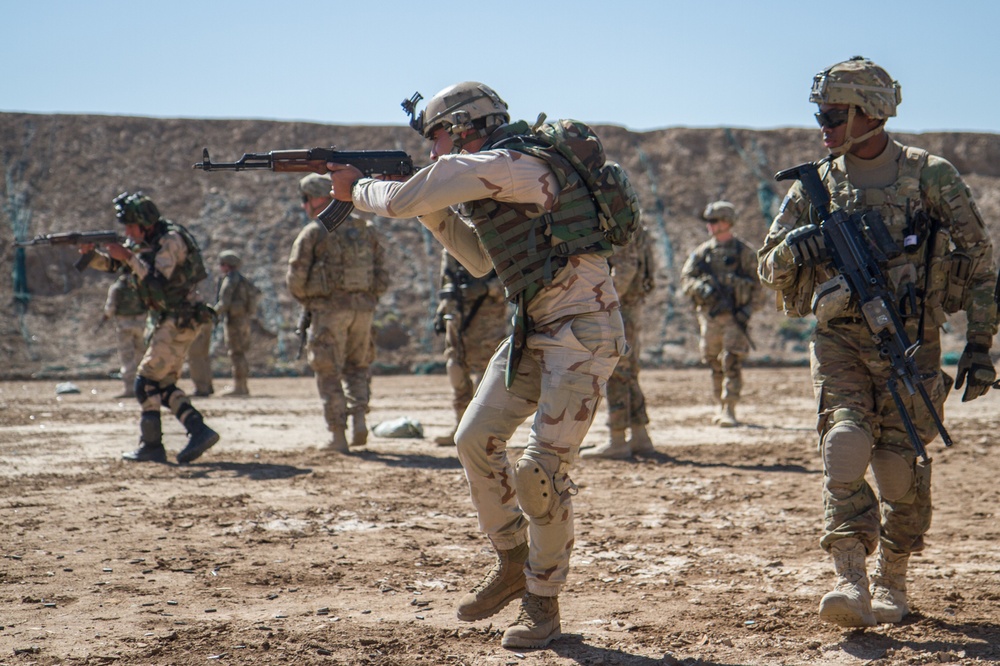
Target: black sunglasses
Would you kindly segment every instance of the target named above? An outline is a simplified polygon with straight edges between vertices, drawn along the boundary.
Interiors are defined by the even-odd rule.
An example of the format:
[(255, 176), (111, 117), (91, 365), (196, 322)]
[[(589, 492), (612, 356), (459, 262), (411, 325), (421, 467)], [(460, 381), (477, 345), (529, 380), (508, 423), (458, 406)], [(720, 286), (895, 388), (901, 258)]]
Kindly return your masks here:
[(820, 127), (835, 128), (846, 123), (851, 109), (831, 109), (824, 112), (822, 111), (815, 113), (814, 116)]

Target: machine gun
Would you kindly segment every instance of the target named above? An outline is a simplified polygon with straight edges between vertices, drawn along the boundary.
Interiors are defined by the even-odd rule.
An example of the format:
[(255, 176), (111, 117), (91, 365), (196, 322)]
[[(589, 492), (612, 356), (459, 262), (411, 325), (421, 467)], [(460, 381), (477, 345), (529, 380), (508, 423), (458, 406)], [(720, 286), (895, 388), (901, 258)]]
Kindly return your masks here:
[[(861, 214), (850, 215), (841, 209), (830, 211), (831, 198), (819, 174), (820, 163), (809, 162), (777, 173), (775, 179), (779, 181), (794, 179), (800, 181), (808, 199), (817, 212), (821, 221), (819, 228), (830, 262), (844, 280), (853, 297), (857, 299), (863, 319), (879, 349), (880, 357), (888, 361), (892, 371), (888, 380), (888, 388), (915, 451), (926, 462), (930, 459), (899, 393), (898, 384), (902, 383), (910, 396), (919, 394), (946, 446), (952, 446), (952, 440), (923, 384), (914, 359), (919, 343), (910, 344), (891, 289), (866, 233)], [(887, 255), (883, 248), (891, 240), (879, 216), (877, 223), (869, 225), (878, 255)]]
[[(265, 153), (246, 153), (236, 162), (212, 162), (207, 147), (203, 152), (203, 161), (194, 164), (193, 168), (208, 171), (235, 171), (268, 169), (277, 172), (297, 172), (328, 173), (327, 162), (356, 166), (364, 175), (411, 176), (415, 171), (411, 157), (403, 151), (389, 150), (339, 151), (332, 147), (272, 151)], [(353, 203), (333, 200), (317, 217), (327, 230), (331, 232), (347, 219), (354, 207)]]
[[(19, 247), (41, 245), (72, 245), (118, 243), (122, 243), (126, 240), (119, 232), (111, 230), (84, 232), (77, 231), (39, 235), (27, 240), (16, 241), (15, 245)], [(91, 251), (84, 254), (74, 263), (74, 267), (81, 273), (86, 269), (95, 252)]]

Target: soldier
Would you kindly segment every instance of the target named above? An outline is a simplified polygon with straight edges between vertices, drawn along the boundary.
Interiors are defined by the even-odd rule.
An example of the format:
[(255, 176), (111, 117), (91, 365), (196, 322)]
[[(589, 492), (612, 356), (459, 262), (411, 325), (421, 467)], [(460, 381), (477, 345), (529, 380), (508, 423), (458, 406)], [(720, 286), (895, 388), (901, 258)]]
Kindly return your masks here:
[[(581, 450), (581, 458), (627, 459), (635, 454), (648, 455), (655, 451), (646, 427), (649, 421), (645, 405), (645, 399), (638, 380), (640, 370), (641, 320), (645, 298), (655, 287), (656, 262), (653, 245), (646, 227), (642, 226), (630, 244), (618, 250), (608, 259), (621, 304), (621, 311), (629, 351), (621, 357), (607, 384), (607, 392), (609, 440), (605, 445)], [(631, 438), (626, 442), (626, 430), (630, 430)]]
[(508, 327), (507, 305), (503, 287), (493, 270), (483, 277), (476, 278), (459, 262), (443, 249), (440, 276), (440, 300), (436, 312), (434, 325), (436, 333), (445, 333), (445, 354), (447, 375), (453, 390), (453, 405), (456, 416), (456, 424), (449, 434), (435, 439), (438, 446), (455, 446), (454, 435), (493, 353), (506, 336)]
[(247, 356), (251, 343), (251, 320), (255, 313), (259, 291), (253, 283), (239, 272), (241, 259), (235, 252), (227, 250), (222, 252), (219, 257), (219, 266), (223, 276), (219, 282), (216, 301), (214, 308), (223, 325), (224, 337), (232, 367), (233, 379), (233, 387), (224, 393), (225, 396), (249, 396), (248, 384), (249, 366)]
[[(487, 85), (467, 81), (439, 91), (410, 125), (433, 144), (429, 155), (434, 163), (402, 183), (366, 178), (353, 166), (331, 164), (334, 197), (380, 215), (397, 218), (416, 217), (472, 275), (482, 276), (495, 269), (516, 308), (514, 334), (496, 350), (454, 437), (481, 526), (496, 551), (496, 563), (482, 581), (460, 600), (457, 615), (461, 621), (476, 621), (496, 614), (515, 598), (521, 597), (520, 613), (501, 639), (504, 647), (543, 647), (561, 634), (558, 594), (566, 582), (573, 539), (572, 497), (577, 490), (568, 473), (596, 413), (604, 387), (626, 345), (617, 296), (606, 258), (612, 247), (597, 230), (598, 222), (587, 187), (566, 158), (554, 151), (535, 151), (527, 122), (510, 123), (506, 103)], [(505, 447), (519, 425), (535, 414), (524, 455), (513, 465)], [(573, 247), (557, 255), (552, 246)]]
[[(162, 442), (161, 405), (166, 405), (188, 432), (188, 443), (176, 457), (179, 464), (191, 463), (219, 441), (219, 435), (205, 424), (203, 417), (176, 383), (199, 324), (210, 321), (213, 315), (211, 308), (192, 297), (195, 287), (206, 275), (199, 248), (191, 235), (184, 227), (162, 217), (155, 203), (141, 192), (124, 193), (114, 200), (118, 221), (125, 226), (126, 245), (108, 244), (102, 251), (95, 253), (89, 264), (93, 268), (110, 272), (125, 269), (151, 316), (153, 327), (148, 346), (137, 370), (135, 394), (141, 408), (139, 448), (121, 455), (124, 460), (166, 462), (166, 452)], [(80, 245), (80, 253), (85, 254), (95, 249), (92, 244)]]
[(682, 291), (693, 301), (699, 323), (701, 360), (710, 367), (712, 376), (712, 399), (721, 408), (713, 421), (722, 427), (737, 427), (736, 409), (742, 389), (742, 364), (752, 345), (748, 330), (748, 323), (760, 291), (757, 270), (756, 252), (731, 232), (737, 216), (734, 206), (726, 201), (716, 201), (708, 205), (702, 215), (711, 238), (697, 247), (687, 260), (682, 270)]
[[(890, 391), (892, 373), (888, 360), (882, 357), (855, 299), (842, 288), (842, 279), (824, 256), (817, 214), (797, 181), (787, 194), (759, 253), (761, 281), (778, 292), (785, 312), (791, 316), (817, 315), (810, 351), (812, 378), (817, 398), (819, 436), (824, 473), (824, 534), (819, 545), (832, 556), (837, 578), (835, 589), (822, 598), (819, 609), (821, 620), (847, 627), (899, 622), (908, 612), (906, 576), (910, 554), (922, 550), (932, 514), (930, 460), (919, 460)], [(819, 172), (832, 198), (832, 207), (849, 214), (879, 212), (898, 251), (882, 267), (895, 293), (906, 336), (915, 343), (914, 363), (939, 414), (952, 380), (941, 372), (940, 328), (949, 313), (964, 309), (967, 317), (966, 346), (958, 364), (956, 390), (967, 381), (963, 402), (985, 394), (996, 377), (989, 351), (996, 331), (995, 268), (990, 239), (968, 187), (950, 163), (923, 150), (898, 143), (885, 132), (886, 119), (894, 116), (901, 98), (899, 84), (871, 60), (856, 57), (827, 68), (815, 76), (809, 100), (819, 106), (816, 115), (830, 159)], [(900, 391), (902, 402), (922, 443), (929, 444), (939, 432), (922, 399)], [(869, 583), (865, 557), (876, 552), (874, 575)], [(869, 467), (875, 489), (864, 478)]]
[(147, 325), (147, 312), (137, 290), (129, 281), (127, 272), (122, 271), (109, 288), (104, 309), (102, 321), (113, 319), (120, 362), (120, 372), (124, 387), (123, 392), (114, 398), (134, 398), (137, 366), (146, 348), (145, 336)]
[(369, 366), (371, 362), (372, 326), (377, 301), (390, 284), (383, 249), (374, 226), (355, 214), (334, 231), (328, 233), (315, 219), (331, 201), (329, 177), (310, 173), (299, 182), (303, 208), (312, 221), (304, 227), (295, 240), (290, 255), (286, 281), (291, 294), (311, 317), (306, 350), (309, 363), (315, 375), (319, 394), (323, 402), (325, 420), (332, 437), (326, 449), (345, 454), (349, 449), (345, 431), (349, 413), (352, 423), (350, 447), (365, 447), (368, 432), (365, 417), (370, 399)]

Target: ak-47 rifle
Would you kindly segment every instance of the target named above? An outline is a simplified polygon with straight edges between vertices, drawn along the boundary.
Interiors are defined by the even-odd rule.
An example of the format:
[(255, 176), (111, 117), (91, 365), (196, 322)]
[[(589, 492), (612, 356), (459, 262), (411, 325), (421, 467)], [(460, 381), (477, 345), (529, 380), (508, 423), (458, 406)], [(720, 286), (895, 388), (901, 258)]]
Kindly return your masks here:
[[(118, 231), (106, 230), (105, 231), (83, 232), (77, 231), (39, 235), (27, 240), (16, 241), (15, 246), (56, 245), (72, 245), (118, 243), (122, 243), (126, 240)], [(74, 267), (80, 272), (84, 272), (94, 254), (94, 250), (84, 254), (74, 263)]]
[[(297, 172), (328, 173), (327, 162), (356, 166), (366, 176), (378, 175), (399, 176), (408, 176), (414, 173), (412, 158), (404, 151), (390, 150), (340, 151), (332, 147), (272, 151), (265, 153), (246, 153), (236, 162), (211, 162), (207, 147), (203, 152), (203, 161), (195, 164), (193, 168), (208, 171), (228, 170), (233, 171), (268, 169), (277, 172)], [(333, 231), (347, 219), (354, 207), (352, 202), (334, 200), (317, 217), (328, 231)]]
[[(894, 243), (879, 215), (847, 214), (843, 209), (830, 211), (831, 196), (818, 173), (820, 163), (809, 162), (780, 172), (774, 177), (778, 181), (796, 179), (800, 181), (807, 197), (821, 220), (819, 229), (829, 261), (844, 280), (859, 305), (862, 317), (879, 349), (880, 357), (889, 361), (892, 372), (888, 380), (888, 388), (916, 453), (926, 462), (928, 455), (897, 388), (900, 381), (910, 395), (919, 394), (946, 446), (952, 446), (952, 441), (923, 383), (914, 359), (919, 343), (910, 344), (891, 289), (880, 265), (890, 254)], [(875, 244), (868, 240), (870, 235)]]
[(749, 312), (736, 307), (732, 289), (724, 286), (719, 282), (706, 258), (702, 257), (696, 266), (701, 273), (710, 283), (715, 300), (715, 305), (709, 310), (709, 315), (713, 317), (723, 312), (728, 312), (732, 314), (733, 319), (745, 337), (751, 349), (756, 350), (755, 344), (750, 336), (748, 328)]

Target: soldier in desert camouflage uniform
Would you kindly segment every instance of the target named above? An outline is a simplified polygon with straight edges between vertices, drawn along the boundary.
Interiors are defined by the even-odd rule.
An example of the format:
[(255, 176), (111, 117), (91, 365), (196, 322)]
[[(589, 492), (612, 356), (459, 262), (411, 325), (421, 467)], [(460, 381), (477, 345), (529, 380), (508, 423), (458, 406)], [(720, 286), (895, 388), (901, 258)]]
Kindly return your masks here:
[[(193, 395), (199, 397), (207, 397), (214, 394), (212, 361), (211, 356), (211, 349), (216, 323), (216, 319), (210, 319), (198, 325), (196, 336), (189, 349), (187, 358), (188, 374), (195, 388)], [(205, 299), (200, 292), (203, 285), (199, 285), (199, 300)]]
[[(609, 259), (615, 286), (621, 302), (621, 311), (629, 351), (621, 357), (607, 384), (607, 393), (609, 440), (605, 445), (581, 450), (581, 458), (626, 459), (634, 454), (647, 455), (655, 451), (646, 427), (649, 423), (644, 395), (639, 384), (641, 321), (643, 306), (647, 296), (655, 287), (656, 262), (653, 245), (647, 229), (643, 225), (629, 245), (618, 249)], [(626, 442), (626, 430), (630, 431), (631, 436)]]
[(147, 315), (146, 308), (139, 296), (138, 291), (131, 285), (126, 272), (122, 272), (109, 287), (102, 320), (113, 320), (120, 362), (120, 372), (124, 387), (123, 392), (115, 397), (120, 398), (135, 397), (135, 378), (138, 364), (146, 348), (145, 336), (147, 325)]
[(456, 425), (448, 435), (436, 438), (435, 442), (441, 446), (455, 446), (454, 433), (496, 348), (506, 336), (509, 325), (507, 304), (502, 285), (493, 270), (484, 277), (475, 277), (459, 262), (443, 249), (440, 276), (440, 298), (435, 317), (435, 331), (446, 335), (444, 352), (448, 378), (453, 390), (453, 405), (456, 415)]
[[(487, 85), (466, 81), (439, 92), (410, 124), (432, 143), (431, 164), (403, 183), (364, 178), (353, 166), (331, 165), (334, 197), (378, 214), (395, 218), (416, 217), (475, 276), (497, 270), (509, 298), (516, 303), (515, 332), (495, 353), (454, 437), (481, 526), (498, 554), (493, 570), (458, 605), (458, 619), (471, 622), (492, 616), (521, 596), (520, 614), (501, 639), (505, 647), (542, 647), (561, 634), (558, 595), (566, 581), (573, 538), (572, 497), (577, 490), (568, 473), (596, 413), (605, 384), (626, 345), (618, 300), (606, 258), (611, 246), (595, 243), (570, 256), (555, 256), (545, 222), (533, 222), (556, 210), (586, 187), (565, 158), (551, 155), (549, 160), (528, 154), (529, 147), (518, 138), (530, 132), (527, 122), (510, 123), (506, 103)], [(534, 414), (527, 447), (514, 465), (505, 447), (519, 425)], [(543, 264), (551, 274), (524, 280)], [(582, 216), (595, 211), (584, 206), (573, 210)], [(507, 139), (503, 149), (492, 146)], [(557, 177), (566, 178), (563, 189)]]
[(731, 232), (737, 216), (734, 206), (726, 201), (717, 201), (708, 205), (702, 215), (711, 238), (697, 247), (687, 260), (682, 270), (682, 290), (694, 303), (699, 324), (701, 360), (711, 368), (712, 398), (721, 408), (714, 421), (723, 427), (737, 427), (736, 408), (742, 391), (742, 365), (751, 345), (747, 327), (754, 305), (760, 294), (755, 250)]
[[(219, 435), (205, 424), (203, 417), (176, 383), (199, 324), (212, 319), (212, 309), (193, 297), (196, 286), (206, 275), (198, 246), (186, 228), (163, 218), (154, 202), (140, 192), (132, 194), (124, 193), (115, 199), (118, 221), (125, 226), (127, 245), (109, 244), (90, 259), (90, 267), (110, 272), (126, 269), (154, 323), (148, 346), (137, 370), (135, 394), (141, 408), (139, 449), (121, 455), (124, 460), (166, 462), (166, 452), (162, 443), (161, 406), (166, 405), (188, 432), (188, 443), (176, 458), (182, 464), (194, 461), (219, 440)], [(80, 246), (81, 253), (86, 254), (94, 249), (92, 244)]]
[(374, 226), (355, 214), (329, 234), (315, 218), (331, 202), (329, 177), (310, 174), (299, 181), (304, 209), (312, 221), (304, 227), (294, 242), (290, 255), (286, 281), (291, 294), (311, 315), (306, 351), (324, 407), (325, 420), (332, 437), (326, 449), (344, 454), (349, 450), (345, 430), (349, 414), (352, 422), (351, 447), (363, 447), (367, 442), (366, 416), (370, 395), (369, 367), (372, 360), (372, 325), (377, 301), (389, 286), (389, 275), (383, 249)]
[(227, 250), (219, 254), (219, 268), (223, 275), (218, 286), (216, 302), (214, 308), (223, 326), (224, 337), (232, 367), (233, 387), (222, 394), (226, 396), (249, 396), (248, 384), (249, 364), (247, 357), (251, 343), (251, 320), (254, 314), (256, 287), (238, 270), (242, 259), (234, 252)]
[[(811, 368), (818, 406), (818, 428), (824, 471), (824, 533), (820, 546), (831, 554), (838, 577), (834, 590), (821, 598), (820, 619), (849, 628), (900, 621), (909, 611), (906, 593), (906, 575), (910, 554), (922, 550), (931, 519), (931, 461), (918, 458), (888, 388), (892, 374), (857, 306), (826, 258), (818, 217), (798, 181), (791, 187), (759, 253), (761, 279), (766, 286), (779, 292), (784, 311), (793, 317), (815, 313), (818, 322), (811, 344)], [(895, 141), (883, 130), (887, 119), (895, 115), (900, 98), (899, 86), (882, 67), (858, 56), (828, 68), (815, 76), (810, 100), (819, 106), (816, 116), (832, 160), (819, 168), (834, 208), (849, 214), (879, 211), (898, 252), (886, 253), (883, 271), (896, 295), (907, 338), (920, 345), (912, 357), (939, 415), (952, 380), (941, 372), (940, 328), (949, 312), (966, 311), (966, 346), (958, 365), (957, 389), (967, 382), (963, 402), (984, 394), (996, 378), (989, 351), (996, 331), (995, 272), (992, 244), (968, 187), (950, 162)], [(924, 403), (901, 390), (901, 399), (923, 444), (930, 443), (939, 433)], [(874, 573), (869, 585), (865, 556), (877, 552)], [(864, 476), (869, 468), (874, 482), (874, 490)]]

